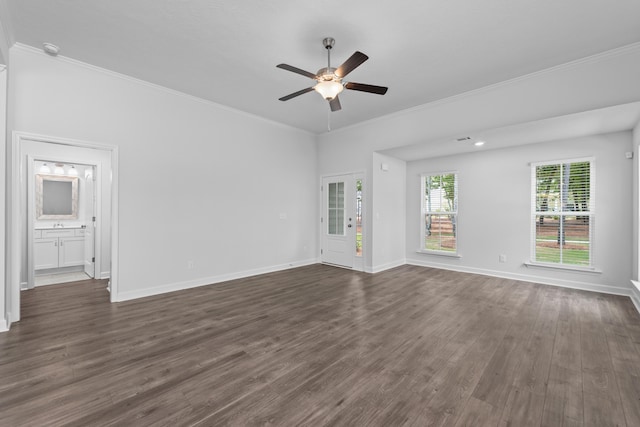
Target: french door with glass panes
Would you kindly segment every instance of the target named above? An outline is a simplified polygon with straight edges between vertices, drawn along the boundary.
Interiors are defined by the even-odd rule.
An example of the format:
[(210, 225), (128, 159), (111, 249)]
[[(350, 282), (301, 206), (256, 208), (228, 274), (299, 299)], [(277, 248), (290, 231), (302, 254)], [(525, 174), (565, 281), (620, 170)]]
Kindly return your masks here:
[(362, 250), (362, 178), (352, 174), (324, 177), (322, 183), (323, 212), (321, 217), (322, 237), (321, 258), (322, 262), (348, 268), (363, 269)]

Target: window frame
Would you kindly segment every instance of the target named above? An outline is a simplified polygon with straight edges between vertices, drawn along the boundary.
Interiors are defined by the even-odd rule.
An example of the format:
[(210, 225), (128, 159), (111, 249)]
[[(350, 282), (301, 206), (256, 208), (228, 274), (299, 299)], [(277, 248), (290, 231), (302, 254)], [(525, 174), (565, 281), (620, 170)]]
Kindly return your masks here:
[[(578, 158), (572, 158), (546, 161), (534, 162), (530, 163), (531, 171), (531, 194), (530, 217), (530, 261), (524, 265), (530, 266), (566, 270), (572, 270), (593, 272), (598, 271), (595, 265), (595, 229), (596, 207), (595, 199), (596, 195), (595, 189), (596, 185), (596, 161), (595, 157), (582, 157)], [(583, 163), (584, 162), (589, 162), (589, 211), (580, 211), (580, 216), (589, 216), (589, 225), (588, 230), (589, 236), (589, 262), (587, 265), (579, 264), (573, 264), (562, 262), (545, 262), (536, 260), (537, 235), (536, 216), (576, 216), (576, 211), (565, 210), (555, 211), (537, 211), (537, 204), (538, 191), (537, 182), (537, 168), (541, 166), (557, 165), (561, 166), (565, 164)], [(565, 249), (560, 248), (561, 251)]]
[[(427, 254), (453, 257), (460, 258), (459, 251), (459, 171), (453, 171), (431, 172), (420, 173), (420, 180), (420, 244), (417, 252)], [(444, 214), (455, 216), (455, 250), (451, 251), (443, 250), (427, 249), (426, 244), (427, 235), (426, 224), (426, 215), (442, 215), (444, 212), (431, 211), (427, 211), (425, 202), (426, 186), (426, 181), (427, 177), (443, 176), (444, 175), (454, 175), (455, 179), (454, 184), (455, 188), (454, 205), (455, 209), (452, 211), (446, 211)]]

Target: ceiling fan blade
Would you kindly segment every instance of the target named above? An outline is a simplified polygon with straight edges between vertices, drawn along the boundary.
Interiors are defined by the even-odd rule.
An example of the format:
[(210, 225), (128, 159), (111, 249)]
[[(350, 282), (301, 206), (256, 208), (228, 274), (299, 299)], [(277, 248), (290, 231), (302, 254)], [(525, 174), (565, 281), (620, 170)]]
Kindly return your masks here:
[(314, 74), (296, 67), (286, 64), (278, 64), (277, 67), (286, 70), (302, 75), (308, 77), (312, 79), (316, 79), (317, 76)]
[(383, 95), (387, 92), (388, 88), (386, 87), (372, 85), (357, 83), (349, 82), (345, 84), (345, 88), (347, 89), (366, 92), (376, 94)]
[(341, 110), (341, 105), (338, 96), (336, 96), (329, 102), (332, 113), (333, 112)]
[(286, 101), (293, 98), (306, 93), (314, 90), (314, 88), (313, 87), (309, 87), (290, 94), (286, 96), (279, 98), (280, 101)]
[(361, 52), (357, 51), (341, 65), (336, 69), (335, 74), (340, 77), (343, 78), (357, 67), (367, 60), (368, 56)]

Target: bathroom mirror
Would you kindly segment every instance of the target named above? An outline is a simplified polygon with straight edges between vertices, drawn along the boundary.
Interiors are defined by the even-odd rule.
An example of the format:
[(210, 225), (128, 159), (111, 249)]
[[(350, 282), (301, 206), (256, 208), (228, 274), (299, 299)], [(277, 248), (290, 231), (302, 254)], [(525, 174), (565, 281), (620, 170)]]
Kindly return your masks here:
[(36, 174), (36, 219), (40, 220), (53, 219), (78, 219), (78, 177)]

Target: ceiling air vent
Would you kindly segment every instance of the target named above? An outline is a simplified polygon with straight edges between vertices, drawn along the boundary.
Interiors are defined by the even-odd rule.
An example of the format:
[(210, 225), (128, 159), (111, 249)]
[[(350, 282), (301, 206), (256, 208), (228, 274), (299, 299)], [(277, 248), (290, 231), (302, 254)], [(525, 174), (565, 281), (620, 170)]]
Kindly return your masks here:
[(469, 136), (465, 137), (461, 137), (456, 139), (457, 142), (462, 142), (471, 140), (471, 137), (467, 137)]

